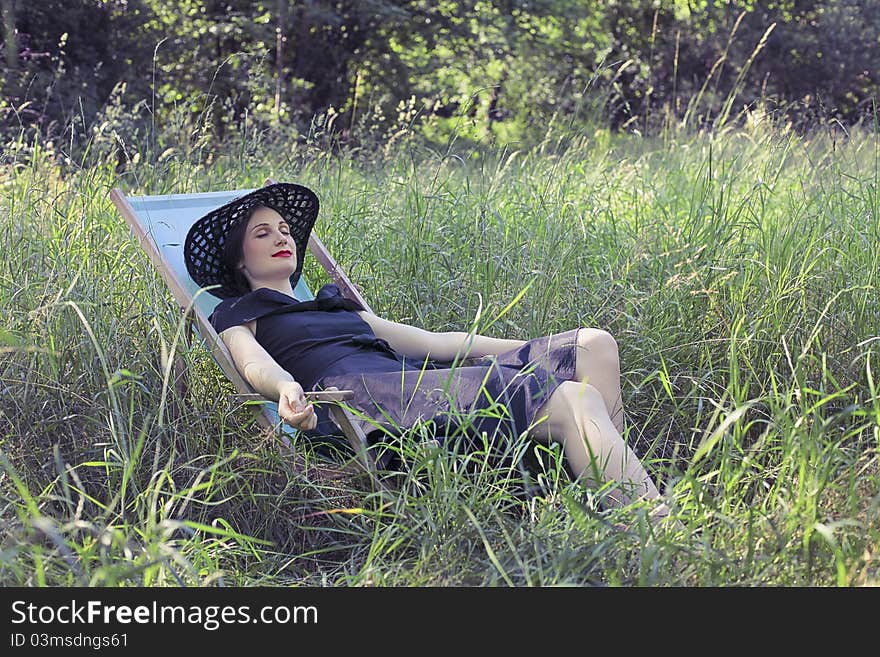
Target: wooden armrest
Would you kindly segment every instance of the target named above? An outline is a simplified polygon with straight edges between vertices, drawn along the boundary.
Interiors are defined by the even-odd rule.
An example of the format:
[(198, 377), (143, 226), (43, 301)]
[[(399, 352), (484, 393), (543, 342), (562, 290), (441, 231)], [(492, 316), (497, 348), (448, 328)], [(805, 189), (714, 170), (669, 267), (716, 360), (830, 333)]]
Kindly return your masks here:
[(347, 401), (354, 398), (354, 392), (351, 390), (340, 390), (330, 391), (324, 390), (322, 391), (306, 391), (305, 394), (306, 398), (310, 401)]
[[(330, 401), (331, 402), (351, 400), (354, 396), (353, 390), (343, 390), (329, 391), (323, 390), (321, 391), (305, 391), (306, 400), (320, 402)], [(242, 404), (250, 402), (260, 402), (269, 401), (262, 395), (258, 393), (237, 393), (230, 396), (231, 401), (236, 404)]]

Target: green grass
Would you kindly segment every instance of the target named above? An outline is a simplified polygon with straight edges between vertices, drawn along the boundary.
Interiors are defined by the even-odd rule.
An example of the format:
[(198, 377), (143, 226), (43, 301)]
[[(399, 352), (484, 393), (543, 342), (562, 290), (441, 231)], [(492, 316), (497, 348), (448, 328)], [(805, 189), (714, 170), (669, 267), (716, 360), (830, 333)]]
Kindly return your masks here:
[[(98, 149), (76, 154), (22, 141), (7, 150), (0, 169), (0, 442), (0, 585), (388, 585), (770, 585), (875, 586), (880, 578), (880, 303), (880, 143), (876, 130), (854, 129), (846, 140), (823, 134), (800, 137), (774, 125), (707, 134), (679, 134), (656, 140), (606, 133), (552, 135), (533, 148), (472, 152), (453, 144), (445, 152), (403, 145), (386, 160), (283, 143), (273, 148), (245, 139), (227, 154), (180, 148), (158, 157), (129, 145), (125, 171)], [(203, 347), (181, 348), (179, 311), (107, 196), (115, 185), (132, 194), (206, 191), (260, 185), (267, 176), (310, 185), (323, 201), (317, 232), (381, 316), (438, 330), (470, 328), (495, 336), (529, 338), (581, 326), (600, 326), (616, 335), (621, 354), (628, 439), (659, 481), (685, 531), (654, 528), (641, 507), (604, 511), (601, 491), (584, 490), (570, 480), (556, 451), (524, 442), (514, 446), (540, 465), (529, 489), (516, 470), (484, 456), (404, 449), (406, 471), (390, 489), (376, 488), (341, 455), (333, 459), (303, 443), (294, 455), (280, 453), (277, 438), (259, 429), (247, 409), (229, 407), (230, 386)], [(188, 387), (181, 394), (169, 376), (173, 357), (186, 364)], [(306, 277), (321, 280), (317, 264), (307, 262)]]

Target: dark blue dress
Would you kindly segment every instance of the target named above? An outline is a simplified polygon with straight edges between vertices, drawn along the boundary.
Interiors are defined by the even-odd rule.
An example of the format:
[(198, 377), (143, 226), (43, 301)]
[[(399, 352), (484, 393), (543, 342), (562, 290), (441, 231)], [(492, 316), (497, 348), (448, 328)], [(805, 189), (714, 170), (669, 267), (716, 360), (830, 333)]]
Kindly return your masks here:
[[(332, 387), (354, 391), (353, 408), (363, 431), (374, 441), (383, 435), (397, 436), (419, 423), (442, 438), (465, 435), (471, 439), (484, 437), (493, 443), (499, 434), (516, 438), (535, 422), (537, 412), (560, 382), (575, 377), (577, 330), (531, 340), (522, 346), (499, 355), (482, 357), (477, 363), (441, 363), (410, 359), (396, 353), (385, 340), (379, 339), (358, 313), (363, 307), (341, 295), (336, 284), (323, 286), (314, 300), (302, 302), (275, 290), (260, 288), (241, 297), (223, 300), (209, 318), (218, 333), (232, 326), (256, 320), (256, 339), (269, 354), (302, 385), (304, 391)], [(326, 434), (332, 426), (325, 413), (319, 412), (319, 426), (312, 434)]]

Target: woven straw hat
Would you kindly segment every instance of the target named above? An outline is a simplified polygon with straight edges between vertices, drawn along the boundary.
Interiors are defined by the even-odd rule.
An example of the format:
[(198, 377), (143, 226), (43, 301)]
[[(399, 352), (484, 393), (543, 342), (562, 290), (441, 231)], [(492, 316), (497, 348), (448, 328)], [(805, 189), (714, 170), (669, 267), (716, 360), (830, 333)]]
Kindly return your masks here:
[(318, 215), (319, 203), (316, 194), (302, 185), (290, 183), (276, 183), (259, 189), (242, 196), (210, 212), (195, 222), (188, 232), (184, 246), (184, 256), (187, 269), (194, 281), (201, 287), (218, 286), (207, 291), (220, 298), (241, 296), (251, 290), (241, 288), (232, 270), (223, 263), (223, 254), (226, 238), (230, 230), (241, 221), (248, 221), (254, 208), (264, 206), (277, 211), (287, 223), (296, 246), (297, 267), (291, 278), (291, 285), (295, 286), (301, 274), (308, 238)]

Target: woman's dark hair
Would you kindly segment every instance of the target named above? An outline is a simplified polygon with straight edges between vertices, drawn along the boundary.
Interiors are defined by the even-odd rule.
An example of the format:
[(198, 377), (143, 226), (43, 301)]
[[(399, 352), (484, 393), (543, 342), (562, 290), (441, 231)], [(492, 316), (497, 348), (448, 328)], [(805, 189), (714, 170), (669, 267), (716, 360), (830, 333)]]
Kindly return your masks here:
[(253, 212), (253, 208), (248, 214), (240, 219), (227, 233), (223, 246), (222, 261), (225, 266), (231, 272), (234, 283), (240, 294), (245, 294), (251, 291), (249, 282), (239, 268), (243, 258), (243, 247), (244, 237), (248, 223)]

